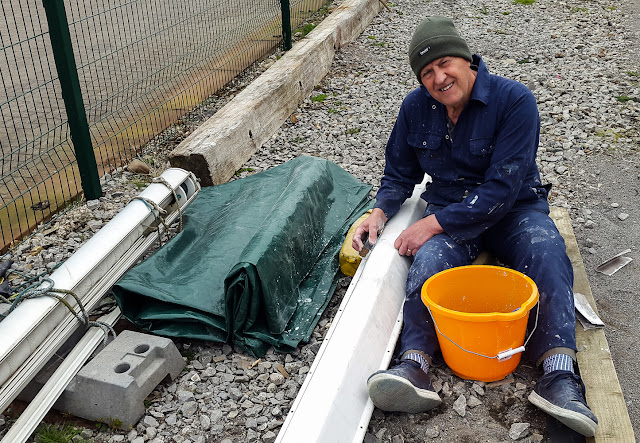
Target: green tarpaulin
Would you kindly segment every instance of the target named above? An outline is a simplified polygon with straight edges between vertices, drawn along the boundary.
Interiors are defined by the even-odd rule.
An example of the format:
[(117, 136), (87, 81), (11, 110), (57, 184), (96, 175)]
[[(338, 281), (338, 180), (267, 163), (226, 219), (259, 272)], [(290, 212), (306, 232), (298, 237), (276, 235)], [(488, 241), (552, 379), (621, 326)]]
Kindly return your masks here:
[(116, 300), (124, 315), (137, 326), (160, 335), (235, 343), (256, 356), (262, 356), (271, 344), (281, 351), (288, 351), (309, 338), (335, 288), (339, 269), (337, 257), (348, 228), (368, 207), (370, 186), (361, 183), (337, 165), (322, 159), (303, 156), (266, 171), (222, 185), (204, 188), (185, 212), (183, 231), (143, 262), (128, 272), (112, 289)]

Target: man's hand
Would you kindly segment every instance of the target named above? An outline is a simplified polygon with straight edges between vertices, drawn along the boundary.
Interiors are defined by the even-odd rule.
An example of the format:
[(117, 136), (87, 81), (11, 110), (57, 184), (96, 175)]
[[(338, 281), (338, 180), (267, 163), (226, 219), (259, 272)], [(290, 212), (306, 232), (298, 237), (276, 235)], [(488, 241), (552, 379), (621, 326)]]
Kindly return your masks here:
[(370, 242), (372, 245), (376, 243), (378, 235), (382, 230), (387, 220), (386, 216), (382, 210), (378, 208), (374, 208), (371, 214), (359, 225), (354, 234), (352, 242), (352, 246), (356, 251), (360, 252), (363, 246), (363, 241), (366, 237), (367, 233)]
[(400, 255), (404, 255), (408, 256), (415, 255), (422, 245), (432, 237), (444, 231), (434, 215), (432, 214), (416, 222), (406, 229), (399, 235), (394, 244), (395, 248), (398, 249)]

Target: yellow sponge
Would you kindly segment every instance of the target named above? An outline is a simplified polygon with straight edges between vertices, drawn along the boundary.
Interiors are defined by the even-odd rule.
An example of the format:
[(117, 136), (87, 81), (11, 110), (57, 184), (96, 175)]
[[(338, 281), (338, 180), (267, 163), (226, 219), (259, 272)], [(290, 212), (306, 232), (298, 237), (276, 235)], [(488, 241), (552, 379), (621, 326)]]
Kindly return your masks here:
[(347, 276), (354, 276), (357, 269), (361, 261), (361, 258), (359, 254), (352, 246), (352, 242), (355, 231), (360, 223), (371, 214), (372, 210), (369, 210), (354, 222), (347, 234), (339, 255), (340, 270)]

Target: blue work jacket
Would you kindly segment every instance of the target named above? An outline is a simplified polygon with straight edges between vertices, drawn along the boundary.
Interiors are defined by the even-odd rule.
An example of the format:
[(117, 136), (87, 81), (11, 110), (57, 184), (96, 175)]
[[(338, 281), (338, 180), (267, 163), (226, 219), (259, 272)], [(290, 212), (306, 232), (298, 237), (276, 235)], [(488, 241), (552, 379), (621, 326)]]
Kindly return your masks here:
[(433, 179), (421, 197), (428, 203), (443, 208), (436, 211), (436, 218), (446, 233), (459, 242), (477, 237), (511, 211), (522, 205), (532, 206), (548, 212), (547, 198), (549, 187), (541, 184), (539, 172), (535, 161), (539, 139), (540, 121), (535, 98), (529, 89), (518, 82), (490, 74), (481, 58), (474, 54), (472, 64), (477, 66), (477, 75), (470, 99), (461, 113), (450, 136), (445, 106), (432, 98), (424, 86), (414, 90), (404, 100), (386, 148), (386, 163), (381, 185), (377, 193), (375, 207), (382, 209), (388, 218), (396, 214), (401, 205), (426, 173)]

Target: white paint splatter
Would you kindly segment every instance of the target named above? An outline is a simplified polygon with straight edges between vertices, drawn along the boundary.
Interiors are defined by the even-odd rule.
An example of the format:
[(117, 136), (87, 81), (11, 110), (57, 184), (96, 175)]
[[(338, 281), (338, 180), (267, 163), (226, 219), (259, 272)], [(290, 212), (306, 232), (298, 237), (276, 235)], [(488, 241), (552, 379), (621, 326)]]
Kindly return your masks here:
[(496, 209), (499, 209), (503, 207), (504, 205), (503, 203), (499, 203), (495, 205), (488, 211), (488, 214), (492, 214)]

